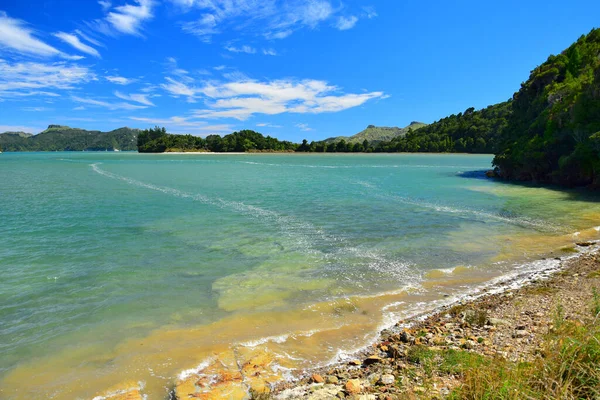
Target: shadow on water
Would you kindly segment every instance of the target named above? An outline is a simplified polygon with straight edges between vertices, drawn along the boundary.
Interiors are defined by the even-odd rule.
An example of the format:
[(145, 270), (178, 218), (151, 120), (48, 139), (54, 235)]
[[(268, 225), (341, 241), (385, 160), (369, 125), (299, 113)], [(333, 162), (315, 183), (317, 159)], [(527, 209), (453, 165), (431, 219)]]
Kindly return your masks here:
[(587, 202), (600, 202), (600, 190), (583, 187), (570, 188), (552, 184), (546, 184), (524, 181), (511, 181), (493, 177), (489, 177), (485, 174), (490, 169), (486, 170), (461, 171), (454, 175), (466, 179), (472, 179), (489, 180), (501, 185), (503, 185), (526, 188), (537, 188), (549, 190), (568, 195), (568, 200)]

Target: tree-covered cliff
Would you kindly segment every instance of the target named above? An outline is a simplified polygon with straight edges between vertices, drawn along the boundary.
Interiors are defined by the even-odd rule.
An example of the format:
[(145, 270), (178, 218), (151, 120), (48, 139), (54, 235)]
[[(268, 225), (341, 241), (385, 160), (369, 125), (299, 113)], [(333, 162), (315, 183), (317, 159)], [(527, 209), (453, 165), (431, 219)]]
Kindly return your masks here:
[(512, 113), (507, 126), (503, 131), (498, 151), (493, 161), (503, 179), (535, 181), (573, 186), (600, 184), (600, 29), (594, 29), (587, 35), (582, 36), (573, 44), (559, 55), (552, 55), (542, 64), (533, 70), (529, 78), (514, 95), (512, 103)]

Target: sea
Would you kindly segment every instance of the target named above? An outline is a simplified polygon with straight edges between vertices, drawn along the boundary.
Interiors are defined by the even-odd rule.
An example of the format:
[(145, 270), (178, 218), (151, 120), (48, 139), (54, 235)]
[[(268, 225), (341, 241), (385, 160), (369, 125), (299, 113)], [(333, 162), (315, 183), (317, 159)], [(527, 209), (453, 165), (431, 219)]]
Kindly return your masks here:
[(486, 178), (493, 156), (454, 154), (145, 154), (117, 152), (0, 153), (0, 399), (91, 399), (127, 381), (141, 384), (148, 399), (167, 399), (179, 379), (191, 371), (200, 372), (207, 359), (239, 363), (239, 353), (261, 350), (272, 355), (284, 380), (299, 369), (338, 362), (375, 340), (379, 331), (519, 271), (533, 271), (558, 258), (577, 254), (575, 243), (600, 239), (600, 201), (586, 192), (503, 182)]

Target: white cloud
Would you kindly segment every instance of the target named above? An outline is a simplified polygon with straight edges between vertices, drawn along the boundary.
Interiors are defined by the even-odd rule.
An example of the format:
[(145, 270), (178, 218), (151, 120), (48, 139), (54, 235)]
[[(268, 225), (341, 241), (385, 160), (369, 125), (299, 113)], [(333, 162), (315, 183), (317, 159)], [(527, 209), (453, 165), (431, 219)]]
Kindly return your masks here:
[(111, 1), (99, 0), (98, 3), (102, 8), (103, 11), (107, 11), (112, 5)]
[(189, 86), (184, 83), (177, 81), (170, 77), (167, 77), (166, 80), (169, 83), (165, 84), (161, 84), (161, 87), (172, 95), (176, 97), (183, 96), (187, 96), (189, 101), (192, 102), (194, 101), (194, 97), (197, 93), (197, 89)]
[(144, 106), (135, 105), (127, 103), (119, 103), (109, 102), (87, 98), (83, 98), (78, 96), (72, 96), (71, 99), (76, 102), (101, 107), (107, 108), (111, 110), (130, 110), (143, 109), (148, 107)]
[(120, 85), (127, 85), (132, 83), (136, 81), (135, 79), (132, 79), (119, 76), (106, 76), (105, 79), (112, 83), (114, 83)]
[(0, 132), (23, 132), (35, 134), (41, 132), (44, 128), (27, 126), (17, 125), (0, 125)]
[(265, 55), (276, 56), (277, 54), (277, 53), (274, 49), (270, 48), (266, 49), (262, 49), (263, 54)]
[(283, 126), (269, 123), (257, 123), (256, 126), (259, 127), (279, 128), (283, 128)]
[(353, 28), (356, 24), (358, 20), (359, 19), (355, 16), (343, 17), (343, 16), (338, 18), (336, 23), (335, 25), (338, 30), (347, 30)]
[(193, 21), (184, 22), (182, 26), (184, 31), (195, 35), (205, 42), (210, 42), (213, 36), (219, 34), (228, 29), (264, 36), (270, 39), (282, 39), (303, 28), (315, 29), (318, 25), (332, 17), (339, 10), (333, 7), (329, 0), (182, 0), (170, 0), (182, 8), (184, 12), (193, 9), (198, 9), (201, 13), (200, 17)]
[(154, 106), (154, 104), (148, 99), (149, 95), (145, 94), (125, 94), (118, 92), (120, 91), (115, 91), (114, 93), (116, 97), (117, 97), (124, 100), (131, 101), (139, 103), (150, 106)]
[(294, 126), (296, 127), (303, 131), (313, 131), (314, 129), (309, 127), (309, 125), (305, 123), (299, 123)]
[(6, 97), (38, 95), (58, 96), (54, 93), (45, 91), (39, 89), (75, 89), (78, 84), (86, 83), (96, 79), (95, 74), (86, 67), (64, 62), (46, 63), (27, 62), (11, 63), (4, 60), (0, 59), (0, 97)]
[(105, 47), (104, 45), (97, 40), (96, 40), (92, 38), (88, 35), (79, 30), (75, 30), (74, 32), (80, 37), (84, 39), (86, 41), (96, 46), (101, 47)]
[(54, 110), (52, 108), (42, 107), (22, 107), (21, 110), (29, 112), (41, 112), (50, 111)]
[(117, 31), (127, 34), (139, 35), (139, 31), (143, 21), (151, 19), (153, 17), (152, 8), (154, 4), (152, 0), (135, 0), (138, 5), (127, 5), (115, 7), (113, 11), (109, 12), (106, 19)]
[(195, 110), (195, 115), (200, 118), (233, 118), (244, 121), (254, 114), (274, 115), (284, 113), (315, 113), (336, 112), (362, 105), (369, 100), (384, 97), (384, 92), (375, 92), (356, 94), (344, 94), (338, 88), (323, 81), (313, 80), (307, 80), (297, 81), (288, 79), (263, 82), (245, 78), (228, 82), (208, 81), (199, 86), (189, 85), (168, 77), (162, 87), (172, 95), (187, 97), (188, 102), (194, 102), (202, 98), (208, 108)]
[(205, 136), (212, 133), (228, 133), (233, 131), (232, 125), (228, 124), (220, 124), (210, 125), (203, 121), (196, 120), (192, 117), (186, 117), (175, 116), (168, 118), (158, 118), (136, 117), (128, 117), (132, 120), (149, 124), (165, 126), (168, 132), (173, 133), (179, 133), (196, 134), (201, 136)]
[(28, 27), (23, 21), (9, 17), (5, 12), (0, 11), (0, 48), (2, 48), (19, 53), (43, 57), (50, 57), (55, 56), (67, 59), (79, 59), (84, 58), (79, 56), (72, 56), (64, 53), (35, 37), (33, 30)]
[(81, 42), (79, 38), (75, 35), (63, 32), (58, 32), (53, 34), (63, 41), (69, 44), (78, 50), (98, 58), (101, 58), (100, 53), (96, 49)]
[(244, 45), (240, 47), (230, 46), (226, 46), (225, 49), (230, 52), (239, 53), (255, 54), (256, 53), (256, 49), (252, 47), (247, 45)]
[(115, 36), (118, 34), (127, 34), (141, 36), (142, 24), (154, 17), (153, 10), (155, 4), (155, 0), (133, 0), (135, 4), (127, 4), (115, 7), (110, 11), (112, 4), (110, 1), (99, 1), (99, 3), (107, 14), (104, 19), (97, 19), (86, 23), (91, 29), (108, 36)]
[(86, 107), (82, 106), (76, 106), (78, 107), (74, 107), (73, 110), (76, 111), (81, 111), (86, 110)]
[(378, 15), (374, 8), (369, 6), (365, 7), (363, 7), (363, 16), (369, 19), (371, 19), (377, 17)]

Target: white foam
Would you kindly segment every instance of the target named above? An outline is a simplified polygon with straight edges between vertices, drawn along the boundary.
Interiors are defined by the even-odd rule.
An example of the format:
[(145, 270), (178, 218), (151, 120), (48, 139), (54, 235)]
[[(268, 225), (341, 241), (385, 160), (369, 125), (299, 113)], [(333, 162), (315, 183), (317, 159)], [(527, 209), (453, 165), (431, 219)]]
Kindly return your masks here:
[(178, 379), (182, 381), (195, 374), (197, 374), (208, 367), (214, 361), (214, 357), (209, 357), (200, 363), (197, 367), (189, 369), (182, 371), (178, 374)]
[(288, 334), (285, 334), (281, 335), (265, 337), (258, 339), (239, 343), (240, 346), (252, 348), (270, 342), (277, 343), (279, 344), (284, 343), (289, 339), (290, 335)]

